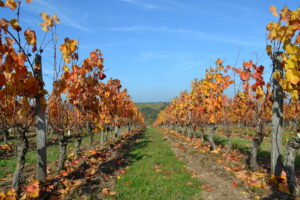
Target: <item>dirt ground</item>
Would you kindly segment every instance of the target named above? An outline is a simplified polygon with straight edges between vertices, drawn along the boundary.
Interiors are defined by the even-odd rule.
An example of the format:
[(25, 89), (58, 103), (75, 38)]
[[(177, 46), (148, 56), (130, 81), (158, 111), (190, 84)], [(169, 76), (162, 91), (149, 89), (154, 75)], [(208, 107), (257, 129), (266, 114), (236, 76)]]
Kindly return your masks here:
[[(168, 134), (163, 136), (169, 143), (176, 157), (186, 163), (186, 167), (189, 171), (205, 185), (203, 188), (203, 199), (208, 200), (228, 200), (263, 199), (275, 199), (268, 195), (264, 191), (264, 194), (258, 194), (245, 185), (241, 185), (235, 186), (235, 183), (239, 182), (235, 176), (229, 172), (224, 170), (222, 166), (218, 165), (213, 154), (201, 153), (187, 145), (181, 143), (178, 139), (173, 136)], [(177, 144), (180, 143), (180, 145)]]

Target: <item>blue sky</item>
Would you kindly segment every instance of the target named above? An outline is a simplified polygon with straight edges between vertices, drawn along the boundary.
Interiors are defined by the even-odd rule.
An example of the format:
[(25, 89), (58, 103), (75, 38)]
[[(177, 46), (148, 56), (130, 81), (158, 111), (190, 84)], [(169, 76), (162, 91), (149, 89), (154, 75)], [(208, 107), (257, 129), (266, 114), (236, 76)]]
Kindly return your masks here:
[[(141, 102), (167, 101), (179, 94), (179, 92), (190, 88), (191, 80), (197, 77), (202, 78), (206, 68), (214, 64), (215, 60), (219, 57), (225, 60), (225, 64), (234, 65), (239, 56), (238, 67), (245, 60), (254, 60), (258, 57), (258, 63), (266, 66), (266, 73), (270, 72), (270, 61), (265, 52), (266, 40), (266, 32), (265, 28), (268, 22), (276, 20), (268, 10), (271, 5), (281, 8), (286, 5), (295, 10), (299, 5), (299, 0), (280, 1), (262, 0), (120, 0), (91, 0), (87, 1), (71, 0), (33, 0), (31, 4), (22, 6), (21, 15), (21, 25), (23, 29), (30, 28), (38, 30), (39, 42), (43, 35), (40, 26), (41, 20), (39, 14), (44, 11), (50, 14), (57, 14), (62, 21), (58, 26), (58, 35), (61, 43), (66, 36), (80, 41), (80, 59), (86, 58), (92, 50), (98, 48), (102, 50), (105, 60), (106, 76), (120, 79), (123, 86), (127, 88), (134, 101)], [(43, 58), (44, 74), (47, 89), (51, 91), (51, 84), (53, 73), (52, 48), (50, 43), (45, 50)], [(0, 9), (5, 18), (13, 18), (11, 11)]]

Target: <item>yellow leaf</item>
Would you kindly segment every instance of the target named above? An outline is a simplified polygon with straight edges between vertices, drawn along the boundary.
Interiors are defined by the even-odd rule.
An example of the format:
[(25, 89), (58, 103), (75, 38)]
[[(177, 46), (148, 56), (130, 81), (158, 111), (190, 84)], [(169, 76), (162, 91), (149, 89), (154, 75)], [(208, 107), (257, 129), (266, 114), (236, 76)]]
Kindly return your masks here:
[(16, 196), (17, 194), (15, 190), (13, 189), (9, 189), (7, 193), (7, 195), (12, 196)]
[(284, 46), (285, 51), (289, 54), (291, 55), (296, 53), (297, 49), (297, 46), (290, 44), (288, 44)]
[(264, 94), (263, 90), (262, 90), (261, 86), (257, 86), (256, 89), (256, 93), (259, 98), (263, 96)]
[(272, 78), (278, 81), (281, 79), (281, 74), (278, 70), (276, 73), (275, 71), (272, 75)]
[(58, 18), (57, 14), (56, 14), (52, 16), (52, 21), (53, 19), (55, 23), (58, 24), (60, 23), (60, 19)]
[(286, 79), (291, 83), (297, 85), (300, 80), (300, 72), (295, 69), (290, 69), (286, 71)]
[(16, 9), (18, 5), (17, 4), (14, 0), (6, 0), (6, 6), (8, 6), (11, 10), (15, 10)]
[(65, 65), (64, 64), (63, 69), (65, 72), (69, 72), (69, 69), (67, 65)]
[(278, 15), (276, 7), (273, 5), (269, 8), (269, 9), (275, 17), (276, 17), (280, 16)]
[(42, 12), (40, 15), (42, 19), (44, 22), (39, 25), (43, 28), (41, 29), (46, 32), (49, 31), (49, 27), (53, 26), (52, 25), (52, 21), (50, 17), (46, 12)]
[(281, 80), (280, 82), (283, 89), (284, 90), (290, 92), (293, 90), (293, 86), (292, 85), (289, 81), (285, 80)]
[(294, 90), (290, 91), (290, 92), (292, 99), (293, 102), (298, 102), (299, 96), (299, 94), (297, 90)]
[(72, 55), (72, 53), (73, 53), (77, 50), (78, 46), (77, 48), (78, 41), (69, 39), (70, 38), (65, 38), (65, 43), (60, 46), (60, 51), (62, 52), (63, 58), (66, 63), (70, 63), (70, 59)]
[(293, 69), (298, 65), (298, 61), (295, 55), (291, 55), (287, 60), (284, 66), (285, 70), (292, 69)]
[(37, 50), (36, 44), (37, 42), (36, 35), (35, 31), (29, 29), (25, 31), (24, 34), (26, 40), (28, 44), (33, 45), (32, 52), (33, 50), (33, 52)]
[(2, 192), (0, 192), (0, 199), (6, 199), (6, 195)]
[(272, 53), (272, 46), (270, 45), (268, 45), (266, 49), (268, 55), (271, 55)]
[(10, 23), (14, 30), (18, 31), (18, 32), (22, 30), (23, 29), (19, 26), (19, 22), (15, 19), (12, 19), (10, 22)]

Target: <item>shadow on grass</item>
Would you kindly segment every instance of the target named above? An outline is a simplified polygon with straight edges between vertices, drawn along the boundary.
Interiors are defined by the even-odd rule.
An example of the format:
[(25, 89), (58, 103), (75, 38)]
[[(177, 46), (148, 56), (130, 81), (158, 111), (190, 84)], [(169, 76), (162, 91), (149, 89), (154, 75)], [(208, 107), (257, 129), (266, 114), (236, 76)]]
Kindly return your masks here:
[[(111, 147), (103, 150), (103, 157), (108, 152), (112, 153), (113, 158), (106, 161), (100, 164), (94, 176), (90, 178), (83, 184), (79, 187), (74, 197), (78, 197), (83, 195), (91, 199), (103, 199), (99, 195), (101, 192), (101, 188), (112, 188), (115, 184), (115, 178), (106, 178), (109, 177), (118, 176), (118, 171), (131, 164), (143, 158), (143, 155), (139, 154), (131, 153), (135, 150), (145, 148), (151, 140), (145, 139), (144, 131), (141, 132), (126, 139), (125, 143), (122, 144), (122, 147), (117, 150), (113, 148), (118, 144), (118, 142), (113, 145), (108, 145)], [(78, 173), (74, 173), (70, 179), (75, 179), (84, 178), (80, 173), (88, 168), (88, 166), (81, 166), (82, 170), (78, 170)]]
[(131, 146), (128, 150), (124, 156), (125, 159), (128, 160), (128, 164), (132, 164), (137, 161), (141, 160), (147, 154), (139, 153), (135, 153), (136, 150), (145, 148), (151, 141), (149, 140), (149, 136), (146, 136), (144, 132), (143, 132), (136, 138), (135, 142), (131, 144)]

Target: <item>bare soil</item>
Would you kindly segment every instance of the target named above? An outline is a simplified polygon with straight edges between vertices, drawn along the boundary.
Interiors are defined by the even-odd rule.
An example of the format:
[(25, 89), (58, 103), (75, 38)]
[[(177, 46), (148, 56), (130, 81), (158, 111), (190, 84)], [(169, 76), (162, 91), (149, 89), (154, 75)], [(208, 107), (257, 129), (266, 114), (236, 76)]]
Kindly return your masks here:
[(195, 178), (197, 178), (205, 185), (202, 195), (203, 199), (208, 200), (243, 200), (248, 199), (252, 200), (257, 199), (275, 199), (266, 193), (271, 193), (271, 191), (265, 191), (262, 195), (261, 191), (258, 193), (253, 189), (241, 183), (234, 175), (227, 171), (223, 169), (224, 168), (216, 163), (217, 156), (213, 154), (207, 153), (201, 153), (180, 141), (174, 136), (169, 134), (165, 134), (164, 138), (169, 141), (171, 148), (178, 159), (186, 163), (187, 170), (191, 172)]

